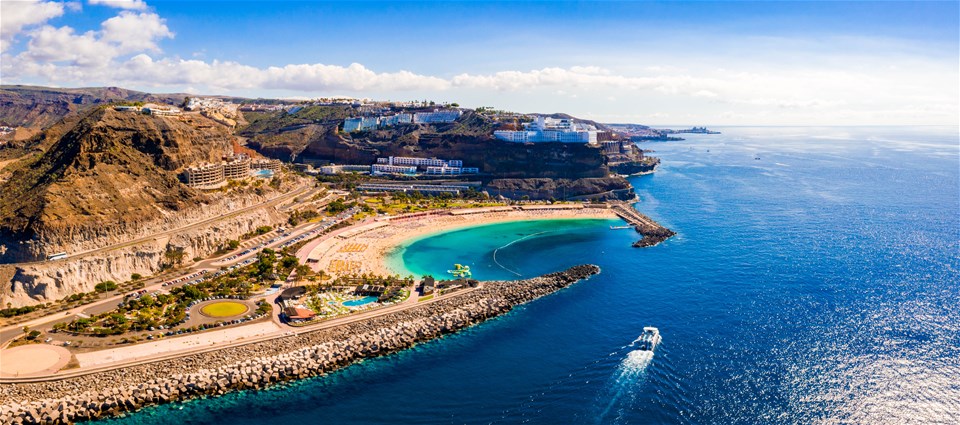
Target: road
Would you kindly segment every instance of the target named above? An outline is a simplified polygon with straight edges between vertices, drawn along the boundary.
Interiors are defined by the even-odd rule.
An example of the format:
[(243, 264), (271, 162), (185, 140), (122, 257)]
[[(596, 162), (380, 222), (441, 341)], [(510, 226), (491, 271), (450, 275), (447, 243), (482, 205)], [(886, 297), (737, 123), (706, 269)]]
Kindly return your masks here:
[(124, 247), (138, 244), (150, 241), (159, 238), (173, 235), (197, 228), (207, 226), (231, 217), (265, 207), (275, 205), (284, 201), (295, 197), (309, 191), (311, 195), (318, 190), (308, 185), (303, 185), (294, 190), (270, 199), (258, 204), (236, 210), (228, 214), (207, 219), (176, 228), (116, 244), (85, 251), (73, 253), (69, 253), (68, 257), (64, 259), (48, 261), (41, 261), (22, 263), (13, 263), (13, 265), (44, 264), (54, 262), (65, 262), (73, 260), (79, 257), (87, 256), (110, 251)]
[(299, 328), (286, 328), (273, 333), (226, 343), (220, 343), (172, 351), (166, 351), (152, 355), (140, 357), (135, 360), (118, 362), (86, 368), (69, 369), (53, 375), (18, 378), (0, 378), (0, 383), (19, 383), (53, 381), (110, 370), (144, 364), (206, 352), (218, 350), (277, 339), (300, 334), (315, 332), (365, 320), (452, 298), (470, 293), (483, 287), (482, 282), (478, 287), (462, 289), (448, 294), (436, 296), (430, 300), (419, 302), (415, 293), (411, 293), (411, 298), (400, 303), (385, 307), (364, 311), (306, 326)]
[[(197, 275), (198, 272), (205, 270), (211, 273), (223, 268), (229, 268), (253, 259), (262, 248), (277, 248), (300, 237), (320, 230), (333, 224), (317, 223), (304, 223), (287, 231), (282, 237), (273, 232), (245, 241), (235, 250), (221, 256), (201, 261), (182, 271), (178, 276), (167, 279), (154, 278), (147, 280), (143, 290), (149, 292), (193, 282), (208, 275)], [(57, 323), (72, 321), (81, 315), (90, 316), (113, 310), (124, 297), (126, 293), (119, 294), (85, 305), (0, 329), (0, 347), (13, 338), (20, 335), (24, 326), (28, 326), (32, 329), (43, 331), (49, 330)], [(172, 285), (164, 285), (165, 282), (170, 282), (190, 275), (195, 275), (191, 278), (182, 280)], [(339, 195), (331, 194), (323, 199), (333, 199)], [(250, 251), (241, 257), (240, 253)]]

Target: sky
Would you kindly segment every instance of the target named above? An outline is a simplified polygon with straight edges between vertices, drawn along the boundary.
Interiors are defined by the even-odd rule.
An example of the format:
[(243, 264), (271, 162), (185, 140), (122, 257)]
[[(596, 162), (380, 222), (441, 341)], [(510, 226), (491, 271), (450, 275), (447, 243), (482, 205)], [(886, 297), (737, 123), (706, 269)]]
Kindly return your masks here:
[(960, 1), (929, 2), (609, 2), (456, 2), (290, 1), (0, 0), (0, 83), (65, 87), (116, 86), (145, 91), (276, 98), (356, 97), (384, 100), (430, 100), (534, 113), (566, 112), (578, 117), (612, 123), (715, 125), (960, 125)]

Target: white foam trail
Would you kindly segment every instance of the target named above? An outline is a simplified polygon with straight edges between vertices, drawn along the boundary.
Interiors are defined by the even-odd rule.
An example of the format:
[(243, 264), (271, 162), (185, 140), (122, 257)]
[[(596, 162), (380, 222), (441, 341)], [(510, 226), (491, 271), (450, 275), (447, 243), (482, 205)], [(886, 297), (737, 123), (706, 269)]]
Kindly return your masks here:
[(521, 276), (521, 274), (517, 272), (507, 268), (497, 261), (497, 252), (501, 249), (508, 247), (515, 243), (526, 239), (531, 237), (550, 232), (549, 230), (540, 232), (524, 236), (508, 243), (494, 250), (493, 255), (493, 260), (498, 266), (507, 271), (517, 276)]
[(628, 352), (618, 368), (618, 375), (614, 380), (609, 401), (597, 419), (599, 423), (604, 423), (604, 419), (610, 411), (624, 395), (629, 395), (635, 386), (641, 383), (645, 380), (645, 372), (652, 361), (654, 356), (654, 352), (646, 350), (635, 350)]

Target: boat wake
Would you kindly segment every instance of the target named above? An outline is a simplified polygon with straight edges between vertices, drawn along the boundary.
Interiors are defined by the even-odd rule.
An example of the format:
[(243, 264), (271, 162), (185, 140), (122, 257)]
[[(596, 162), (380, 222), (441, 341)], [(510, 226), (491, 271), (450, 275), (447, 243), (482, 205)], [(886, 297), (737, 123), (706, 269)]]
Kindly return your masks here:
[[(611, 423), (606, 418), (610, 415), (615, 406), (621, 405), (623, 400), (633, 400), (638, 394), (637, 389), (647, 381), (647, 370), (654, 358), (654, 352), (646, 349), (639, 348), (628, 352), (614, 374), (609, 390), (604, 392), (599, 401), (603, 407), (598, 417), (598, 423)], [(630, 345), (636, 347), (639, 339)], [(614, 418), (613, 422), (617, 422)]]
[(500, 249), (506, 248), (516, 243), (535, 236), (551, 232), (552, 231), (544, 231), (536, 233), (530, 234), (514, 240), (500, 247), (496, 248), (493, 252), (493, 262), (503, 269), (517, 276), (522, 276), (521, 274), (502, 265), (497, 259), (497, 254)]

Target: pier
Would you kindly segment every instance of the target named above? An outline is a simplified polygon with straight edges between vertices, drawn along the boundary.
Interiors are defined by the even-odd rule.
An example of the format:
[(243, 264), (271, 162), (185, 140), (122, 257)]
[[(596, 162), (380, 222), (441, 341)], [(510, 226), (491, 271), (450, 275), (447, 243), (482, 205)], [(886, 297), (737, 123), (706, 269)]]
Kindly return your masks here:
[(675, 235), (676, 233), (637, 211), (628, 204), (624, 203), (611, 203), (610, 207), (612, 211), (632, 226), (636, 231), (642, 235), (641, 239), (632, 245), (634, 247), (646, 247), (653, 246)]

